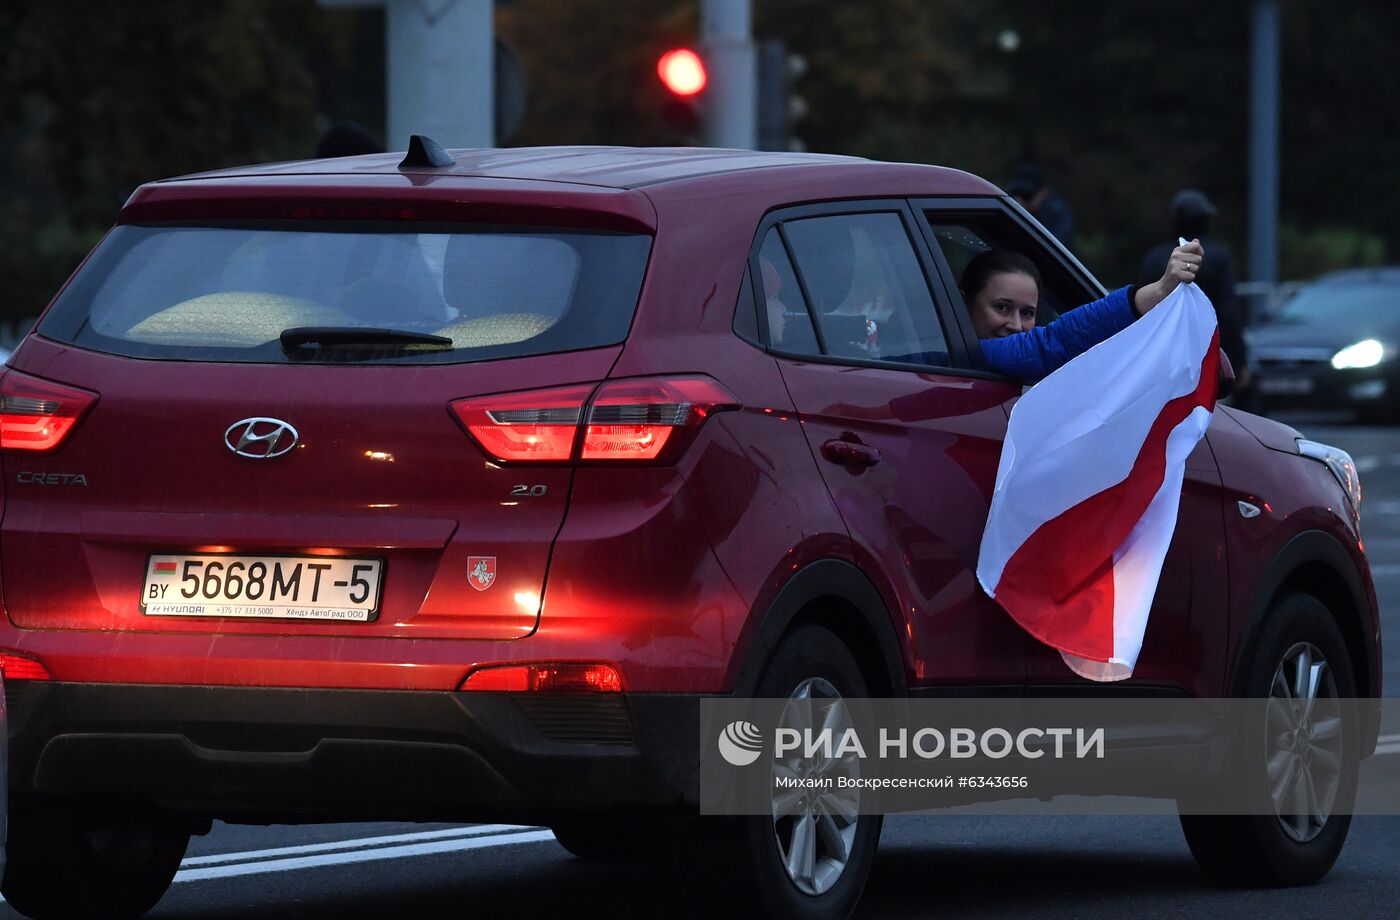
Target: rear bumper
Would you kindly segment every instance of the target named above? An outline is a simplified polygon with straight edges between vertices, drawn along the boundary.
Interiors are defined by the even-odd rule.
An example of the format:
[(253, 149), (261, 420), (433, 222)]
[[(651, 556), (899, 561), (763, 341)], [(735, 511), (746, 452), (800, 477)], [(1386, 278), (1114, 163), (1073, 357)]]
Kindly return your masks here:
[(620, 808), (683, 809), (698, 802), (698, 695), (570, 695), (10, 682), (11, 795), (139, 795), (181, 812), (227, 820), (261, 823), (376, 820), (497, 820), (545, 824), (551, 815)]

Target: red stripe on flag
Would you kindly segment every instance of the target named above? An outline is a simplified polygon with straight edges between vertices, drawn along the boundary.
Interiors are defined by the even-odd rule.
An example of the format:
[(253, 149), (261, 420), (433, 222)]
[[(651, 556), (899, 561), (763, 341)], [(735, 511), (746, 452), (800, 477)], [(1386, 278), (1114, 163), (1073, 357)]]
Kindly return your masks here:
[(177, 569), (177, 564), (174, 562), (157, 562), (155, 565), (155, 572), (175, 572)]
[(1008, 560), (996, 588), (996, 601), (1025, 629), (1045, 644), (1083, 658), (1105, 662), (1113, 657), (1114, 625), (1113, 556), (1163, 485), (1166, 469), (1167, 436), (1199, 406), (1214, 408), (1219, 356), (1217, 329), (1204, 358), (1196, 391), (1165, 403), (1152, 425), (1125, 480), (1080, 502), (1036, 529)]

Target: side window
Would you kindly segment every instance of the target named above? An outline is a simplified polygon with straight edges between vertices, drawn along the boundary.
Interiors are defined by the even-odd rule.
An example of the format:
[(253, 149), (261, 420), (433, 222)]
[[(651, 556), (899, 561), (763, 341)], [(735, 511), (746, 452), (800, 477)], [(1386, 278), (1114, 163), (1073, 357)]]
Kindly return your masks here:
[(903, 221), (895, 212), (800, 218), (783, 224), (828, 356), (934, 365), (948, 364), (946, 339), (924, 274)]
[(761, 275), (760, 284), (765, 302), (769, 341), (775, 347), (786, 352), (815, 355), (822, 354), (801, 290), (778, 228), (774, 227), (767, 234), (760, 250), (759, 259)]
[(733, 330), (739, 337), (753, 344), (760, 344), (760, 337), (757, 319), (757, 308), (750, 274), (746, 268), (744, 272), (736, 305), (735, 316), (733, 323)]
[(1041, 272), (1043, 283), (1036, 318), (1036, 325), (1046, 325), (1068, 310), (1093, 300), (1098, 296), (1068, 274), (1062, 265), (1002, 214), (944, 214), (928, 210), (926, 216), (935, 239), (948, 264), (966, 309), (971, 307), (968, 301), (976, 292), (966, 290), (965, 274), (968, 266), (975, 257), (990, 250), (1010, 251), (1029, 258)]

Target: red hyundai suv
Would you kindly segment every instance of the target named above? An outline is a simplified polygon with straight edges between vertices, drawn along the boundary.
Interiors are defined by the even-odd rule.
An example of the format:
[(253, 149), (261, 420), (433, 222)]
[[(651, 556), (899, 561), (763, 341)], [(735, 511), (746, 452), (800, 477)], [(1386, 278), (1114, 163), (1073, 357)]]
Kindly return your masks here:
[[(1098, 281), (994, 186), (962, 171), (833, 156), (692, 149), (547, 148), (445, 152), (417, 138), (408, 153), (225, 170), (142, 186), (12, 357), (1, 378), (0, 654), (10, 706), (12, 811), (4, 897), (32, 916), (138, 916), (169, 885), (189, 838), (215, 819), (245, 823), (392, 820), (504, 821), (547, 825), (579, 856), (615, 858), (656, 849), (662, 833), (718, 834), (767, 915), (838, 918), (852, 911), (873, 860), (880, 817), (824, 815), (698, 819), (698, 701), (712, 695), (787, 697), (813, 685), (852, 697), (1083, 692), (1262, 697), (1307, 670), (1316, 694), (1378, 696), (1381, 654), (1376, 599), (1358, 535), (1359, 492), (1350, 458), (1278, 424), (1222, 407), (1188, 465), (1179, 519), (1136, 673), (1125, 685), (1087, 685), (980, 590), (973, 572), (1009, 412), (1024, 384), (987, 372), (956, 282), (963, 264), (989, 246), (1015, 248), (1040, 265), (1047, 316), (1102, 295)], [(1349, 817), (1328, 815), (1182, 819), (1202, 866), (1218, 877), (1272, 883), (1320, 878), (1341, 848)], [(1378, 726), (1364, 714), (1351, 743), (1371, 751)]]

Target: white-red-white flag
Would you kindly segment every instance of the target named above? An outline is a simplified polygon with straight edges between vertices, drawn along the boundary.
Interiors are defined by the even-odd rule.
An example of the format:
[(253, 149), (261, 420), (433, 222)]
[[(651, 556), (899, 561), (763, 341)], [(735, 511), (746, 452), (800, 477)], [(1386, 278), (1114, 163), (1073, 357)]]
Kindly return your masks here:
[(1214, 406), (1219, 358), (1216, 316), (1209, 301), (1196, 284), (1181, 284), (1161, 304), (1120, 332), (1078, 356), (1028, 390), (1012, 410), (976, 571), (983, 588), (1032, 635), (1060, 651), (1069, 667), (1085, 678), (1107, 681), (1129, 678), (1136, 663), (1161, 569), (1176, 522), (1186, 459), (1207, 430)]

